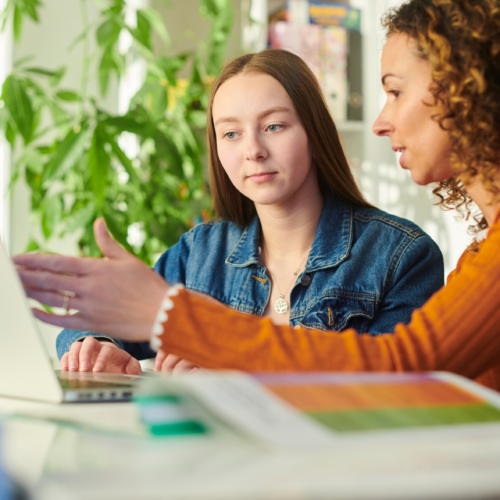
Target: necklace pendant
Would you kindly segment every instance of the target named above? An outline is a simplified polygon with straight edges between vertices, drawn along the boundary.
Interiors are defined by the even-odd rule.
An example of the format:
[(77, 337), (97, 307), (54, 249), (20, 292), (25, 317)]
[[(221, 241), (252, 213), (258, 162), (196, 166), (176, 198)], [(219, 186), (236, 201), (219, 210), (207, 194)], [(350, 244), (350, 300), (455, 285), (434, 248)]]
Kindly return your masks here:
[(286, 301), (283, 299), (283, 295), (280, 295), (278, 300), (275, 303), (274, 307), (276, 312), (280, 314), (284, 314), (288, 309), (288, 305)]

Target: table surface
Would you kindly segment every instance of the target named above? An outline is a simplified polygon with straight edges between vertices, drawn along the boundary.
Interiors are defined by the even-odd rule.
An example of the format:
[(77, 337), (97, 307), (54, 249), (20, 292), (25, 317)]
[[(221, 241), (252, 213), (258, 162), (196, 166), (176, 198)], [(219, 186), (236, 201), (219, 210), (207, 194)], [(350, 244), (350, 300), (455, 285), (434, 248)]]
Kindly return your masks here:
[(410, 434), (395, 434), (389, 439), (373, 434), (356, 438), (339, 438), (338, 444), (327, 450), (300, 450), (270, 449), (228, 432), (219, 431), (199, 436), (156, 438), (141, 436), (136, 406), (130, 403), (53, 405), (18, 401), (0, 398), (4, 463), (8, 471), (38, 499), (46, 500), (101, 499), (206, 499), (229, 500), (246, 499), (383, 499), (500, 498), (500, 425), (485, 425), (479, 428), (456, 428), (449, 432), (420, 431)]

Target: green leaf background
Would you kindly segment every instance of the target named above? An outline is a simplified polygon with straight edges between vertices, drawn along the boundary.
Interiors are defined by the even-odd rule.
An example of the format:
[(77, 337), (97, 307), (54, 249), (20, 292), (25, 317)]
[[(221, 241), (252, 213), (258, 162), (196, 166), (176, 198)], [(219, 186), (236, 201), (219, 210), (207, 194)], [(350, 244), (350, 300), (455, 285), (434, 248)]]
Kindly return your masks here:
[[(14, 149), (13, 184), (23, 177), (31, 189), (32, 233), (26, 251), (46, 248), (51, 239), (77, 233), (81, 255), (101, 255), (93, 236), (93, 220), (102, 215), (116, 239), (127, 249), (149, 264), (153, 264), (159, 253), (177, 242), (181, 235), (197, 223), (210, 217), (210, 198), (207, 186), (205, 133), (207, 105), (211, 79), (221, 69), (232, 24), (231, 0), (199, 0), (200, 14), (211, 21), (210, 37), (193, 53), (172, 54), (170, 37), (160, 14), (153, 7), (137, 10), (137, 28), (125, 26), (124, 0), (102, 0), (98, 21), (83, 28), (69, 49), (94, 37), (97, 47), (95, 53), (82, 60), (82, 68), (98, 79), (101, 95), (107, 94), (110, 80), (123, 74), (125, 60), (118, 50), (119, 33), (126, 28), (133, 37), (133, 50), (142, 55), (148, 64), (147, 76), (143, 86), (132, 100), (129, 110), (124, 115), (112, 115), (99, 108), (96, 97), (77, 89), (63, 87), (66, 68), (43, 68), (27, 65), (28, 60), (19, 62), (4, 83), (1, 97), (5, 106), (0, 111), (0, 129)], [(25, 18), (38, 23), (42, 3), (37, 0), (8, 0), (3, 16), (3, 28), (9, 19), (13, 22), (16, 39), (20, 39)], [(137, 141), (138, 156), (128, 158), (124, 147), (127, 141)], [(142, 245), (130, 240), (131, 228), (138, 228), (144, 233)]]

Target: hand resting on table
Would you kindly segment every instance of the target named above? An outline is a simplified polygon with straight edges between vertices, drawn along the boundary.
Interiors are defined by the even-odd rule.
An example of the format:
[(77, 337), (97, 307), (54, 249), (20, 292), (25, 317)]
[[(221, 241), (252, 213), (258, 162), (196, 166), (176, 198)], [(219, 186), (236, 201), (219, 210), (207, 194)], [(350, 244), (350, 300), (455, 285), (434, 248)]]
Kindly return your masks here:
[(111, 342), (107, 341), (100, 341), (91, 336), (84, 338), (83, 342), (79, 341), (75, 342), (71, 345), (70, 350), (63, 355), (60, 362), (61, 371), (106, 372), (119, 373), (133, 375), (140, 375), (142, 371), (139, 361), (123, 350)]
[[(143, 372), (139, 361), (110, 341), (97, 340), (96, 338), (88, 336), (82, 341), (77, 341), (72, 344), (69, 351), (64, 354), (60, 361), (61, 370), (74, 372), (78, 371), (85, 372), (104, 372), (119, 373), (133, 375), (139, 375)], [(156, 356), (154, 366), (154, 371), (170, 374), (176, 374), (197, 371), (200, 367), (173, 354), (167, 354), (160, 350)]]

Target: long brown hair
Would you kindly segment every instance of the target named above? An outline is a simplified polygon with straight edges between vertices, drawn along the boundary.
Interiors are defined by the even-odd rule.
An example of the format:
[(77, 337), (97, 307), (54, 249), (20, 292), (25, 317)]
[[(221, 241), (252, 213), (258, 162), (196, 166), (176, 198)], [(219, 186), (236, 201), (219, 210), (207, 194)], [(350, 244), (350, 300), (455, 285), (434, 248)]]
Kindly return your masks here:
[(215, 94), (224, 82), (241, 73), (260, 73), (269, 75), (281, 84), (290, 98), (298, 117), (306, 131), (312, 150), (317, 169), (320, 189), (324, 192), (328, 192), (352, 205), (371, 207), (358, 188), (345, 156), (336, 127), (326, 105), (319, 85), (315, 77), (304, 61), (299, 57), (289, 52), (279, 49), (270, 49), (254, 54), (247, 54), (234, 59), (227, 64), (213, 83), (208, 107), (207, 120), (208, 152), (210, 185), (214, 212), (217, 217), (232, 221), (243, 226), (249, 223), (256, 212), (254, 203), (238, 191), (231, 182), (219, 160), (212, 111)]
[[(455, 174), (463, 180), (453, 177), (440, 183), (434, 192), (440, 199), (440, 205), (447, 209), (456, 208), (468, 218), (471, 201), (465, 187), (475, 178), (479, 178), (492, 197), (491, 202), (500, 200), (500, 192), (495, 180), (500, 168), (500, 0), (412, 0), (389, 12), (383, 20), (388, 36), (394, 33), (405, 33), (417, 42), (419, 56), (430, 62), (432, 82), (430, 90), (439, 109), (434, 118), (444, 130), (448, 131), (452, 140), (451, 155), (451, 165)], [(480, 213), (476, 218), (478, 230), (488, 225)]]

